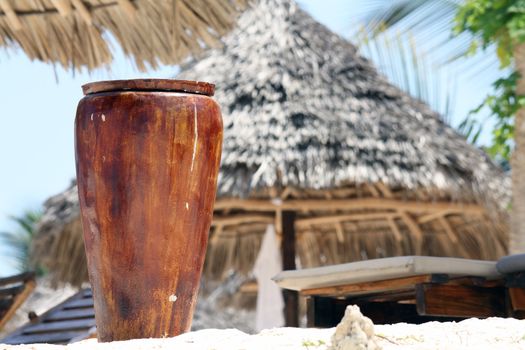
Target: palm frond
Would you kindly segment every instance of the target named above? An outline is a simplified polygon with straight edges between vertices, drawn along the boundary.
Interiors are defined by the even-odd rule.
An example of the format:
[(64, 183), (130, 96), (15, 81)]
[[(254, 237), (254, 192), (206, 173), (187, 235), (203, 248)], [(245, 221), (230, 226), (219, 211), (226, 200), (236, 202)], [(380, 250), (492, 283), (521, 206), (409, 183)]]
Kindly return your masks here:
[[(409, 69), (415, 86), (407, 89), (407, 84), (398, 80), (399, 72), (381, 71), (391, 80), (412, 95), (428, 103), (450, 122), (454, 111), (455, 101), (454, 94), (458, 88), (465, 89), (476, 89), (477, 94), (488, 95), (492, 92), (492, 82), (507, 74), (507, 71), (501, 71), (494, 46), (490, 46), (474, 55), (470, 54), (475, 37), (468, 33), (455, 34), (453, 30), (457, 9), (465, 0), (369, 0), (370, 5), (352, 21), (362, 22), (361, 37), (366, 37), (366, 45), (370, 47), (378, 47), (374, 41), (380, 42), (393, 36), (410, 37), (417, 52), (417, 60), (409, 61), (410, 65), (384, 65), (379, 54), (370, 58), (382, 67), (389, 66), (391, 70)], [(475, 144), (481, 139), (481, 126), (486, 115), (485, 110), (482, 115), (476, 116), (478, 120), (474, 122), (472, 117), (467, 118), (463, 115), (454, 117), (465, 122), (458, 124), (458, 131)], [(467, 101), (463, 103), (474, 110), (481, 101), (476, 100), (469, 106)]]
[(15, 267), (18, 271), (25, 271), (31, 268), (29, 261), (29, 252), (32, 240), (33, 240), (35, 232), (35, 227), (42, 215), (39, 211), (26, 211), (22, 216), (10, 216), (9, 219), (17, 224), (17, 228), (11, 232), (0, 232), (0, 239), (9, 250), (9, 257), (13, 260)]
[(450, 122), (450, 117), (454, 112), (454, 94), (456, 90), (455, 79), (447, 74), (447, 70), (435, 68), (428, 56), (422, 52), (414, 38), (408, 33), (401, 33), (393, 34), (385, 31), (382, 36), (374, 37), (373, 35), (361, 36), (358, 43), (361, 53), (370, 58), (376, 65), (380, 71), (384, 75), (394, 84), (412, 96), (426, 102), (435, 110), (439, 112), (445, 122)]

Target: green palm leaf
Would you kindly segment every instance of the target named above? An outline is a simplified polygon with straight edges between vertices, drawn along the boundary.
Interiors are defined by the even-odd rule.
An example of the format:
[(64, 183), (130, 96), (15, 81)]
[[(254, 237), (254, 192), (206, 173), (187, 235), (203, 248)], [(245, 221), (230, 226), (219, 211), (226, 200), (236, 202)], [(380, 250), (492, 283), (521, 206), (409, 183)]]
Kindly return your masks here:
[(17, 224), (17, 228), (12, 232), (0, 232), (0, 240), (9, 250), (10, 257), (14, 260), (16, 269), (19, 271), (25, 271), (31, 268), (29, 261), (29, 256), (31, 243), (34, 237), (36, 225), (41, 217), (41, 213), (37, 211), (27, 211), (21, 216), (10, 216), (9, 218)]

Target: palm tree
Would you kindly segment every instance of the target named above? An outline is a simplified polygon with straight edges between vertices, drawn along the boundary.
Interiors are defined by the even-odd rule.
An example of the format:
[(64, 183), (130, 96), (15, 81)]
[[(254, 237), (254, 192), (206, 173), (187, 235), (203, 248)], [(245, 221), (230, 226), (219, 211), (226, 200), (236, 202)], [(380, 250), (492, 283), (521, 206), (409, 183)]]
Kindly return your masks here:
[[(525, 227), (524, 223), (525, 215), (525, 176), (523, 175), (525, 170), (525, 108), (520, 108), (517, 112), (514, 119), (514, 138), (515, 146), (511, 162), (512, 170), (512, 176), (513, 196), (511, 222), (511, 232), (509, 246), (511, 254), (521, 253), (525, 252)], [(525, 95), (525, 42), (515, 46), (514, 57), (515, 68), (521, 77), (517, 80), (516, 93), (517, 96)]]
[[(10, 219), (16, 223), (18, 227), (15, 231), (9, 232), (0, 232), (0, 239), (10, 250), (10, 254), (16, 264), (16, 269), (21, 272), (26, 271), (35, 267), (30, 265), (29, 260), (30, 248), (35, 232), (35, 227), (42, 215), (40, 211), (26, 211), (22, 216), (10, 216)], [(37, 267), (36, 271), (39, 275), (43, 274), (43, 270)]]

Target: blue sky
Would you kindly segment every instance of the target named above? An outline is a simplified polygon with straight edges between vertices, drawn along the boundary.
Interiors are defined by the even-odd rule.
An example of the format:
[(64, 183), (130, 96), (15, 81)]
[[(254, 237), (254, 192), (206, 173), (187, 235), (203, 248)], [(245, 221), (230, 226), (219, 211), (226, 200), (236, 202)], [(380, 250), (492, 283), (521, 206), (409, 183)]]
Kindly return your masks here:
[[(124, 79), (146, 77), (166, 78), (173, 77), (177, 70), (174, 66), (168, 66), (146, 73), (138, 73), (120, 51), (116, 53), (116, 57), (110, 71), (98, 71), (92, 74), (71, 72), (36, 61), (32, 62), (19, 50), (0, 51), (0, 227), (0, 231), (14, 230), (15, 225), (7, 219), (8, 215), (21, 215), (25, 209), (38, 209), (46, 198), (65, 189), (75, 176), (73, 144), (73, 122), (77, 103), (82, 96), (80, 85), (90, 81), (112, 79)], [(300, 0), (299, 3), (318, 20), (347, 38), (357, 24), (351, 20), (356, 12), (363, 11), (366, 0), (355, 1), (341, 0)], [(456, 110), (452, 123), (456, 124), (469, 110), (477, 105), (488, 89), (488, 85), (472, 88), (471, 82), (459, 81)], [(7, 275), (14, 272), (6, 255), (5, 248), (0, 247), (0, 275)], [(488, 140), (488, 133), (484, 133), (483, 139)]]

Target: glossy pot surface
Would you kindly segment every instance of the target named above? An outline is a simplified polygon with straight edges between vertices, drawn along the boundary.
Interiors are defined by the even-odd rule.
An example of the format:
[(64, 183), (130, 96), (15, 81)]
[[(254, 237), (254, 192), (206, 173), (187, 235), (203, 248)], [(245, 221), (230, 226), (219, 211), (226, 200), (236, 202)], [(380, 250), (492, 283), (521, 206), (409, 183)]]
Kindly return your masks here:
[(213, 85), (188, 81), (164, 80), (129, 80), (91, 83), (83, 87), (86, 95), (79, 103), (75, 123), (75, 139), (77, 178), (89, 275), (93, 290), (98, 338), (101, 342), (139, 338), (174, 336), (189, 330), (195, 305), (213, 211), (222, 143), (222, 121), (219, 107), (213, 99)]

